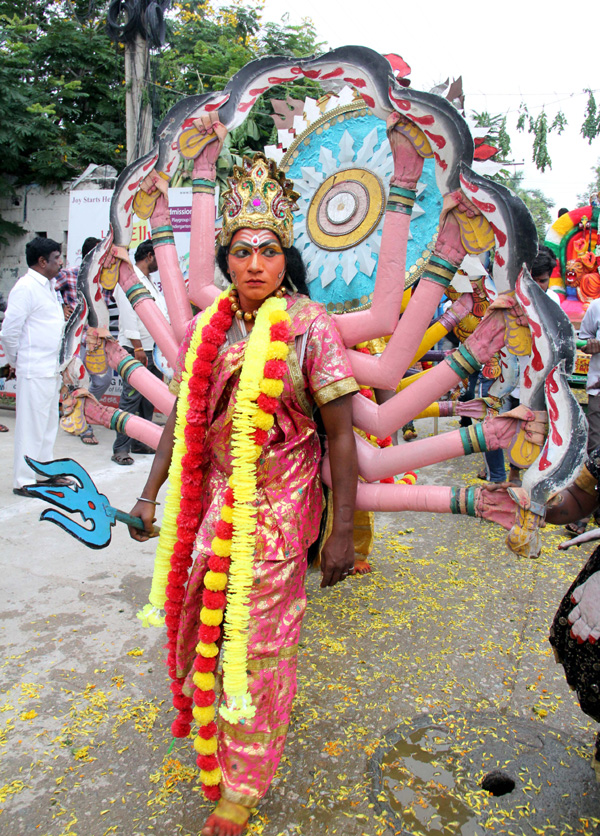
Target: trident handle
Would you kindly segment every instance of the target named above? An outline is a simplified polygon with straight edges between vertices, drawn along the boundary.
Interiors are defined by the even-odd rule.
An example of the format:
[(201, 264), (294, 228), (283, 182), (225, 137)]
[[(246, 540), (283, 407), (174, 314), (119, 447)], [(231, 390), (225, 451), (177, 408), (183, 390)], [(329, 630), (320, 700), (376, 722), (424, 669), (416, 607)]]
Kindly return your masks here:
[[(144, 532), (145, 527), (141, 518), (122, 511), (118, 509), (114, 509), (115, 519), (135, 528)], [(149, 536), (155, 537), (159, 535), (160, 528), (154, 524), (153, 529), (153, 533)]]

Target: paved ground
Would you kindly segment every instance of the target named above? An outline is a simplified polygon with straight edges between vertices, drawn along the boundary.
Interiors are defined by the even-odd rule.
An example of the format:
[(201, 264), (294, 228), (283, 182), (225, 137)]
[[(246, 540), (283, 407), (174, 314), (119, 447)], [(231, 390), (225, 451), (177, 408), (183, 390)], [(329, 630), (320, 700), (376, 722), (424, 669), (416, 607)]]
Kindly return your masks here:
[[(555, 547), (561, 538), (557, 529), (544, 531), (546, 549), (538, 561), (519, 560), (506, 551), (502, 530), (468, 519), (403, 513), (378, 516), (373, 574), (322, 592), (315, 572), (309, 576), (309, 606), (301, 646), (299, 692), (285, 758), (249, 832), (266, 836), (374, 835), (394, 832), (468, 834), (484, 831), (447, 817), (452, 804), (437, 819), (416, 816), (407, 808), (391, 831), (384, 822), (368, 773), (369, 760), (381, 739), (400, 725), (409, 735), (415, 718), (441, 722), (472, 711), (509, 725), (528, 724), (536, 738), (557, 740), (572, 781), (559, 784), (551, 821), (540, 827), (526, 812), (543, 799), (538, 781), (522, 788), (521, 810), (489, 819), (486, 829), (498, 833), (595, 833), (600, 825), (600, 806), (588, 764), (595, 728), (581, 712), (553, 659), (547, 637), (549, 623), (561, 597), (591, 548), (560, 554)], [(119, 526), (108, 550), (88, 550), (54, 526), (37, 522), (42, 503), (13, 496), (11, 489), (12, 435), (0, 435), (0, 457), (5, 475), (0, 491), (1, 560), (3, 599), (0, 609), (0, 642), (3, 648), (0, 694), (0, 832), (5, 836), (74, 836), (199, 834), (205, 812), (190, 746), (178, 740), (171, 752), (169, 694), (160, 632), (143, 628), (134, 613), (147, 601), (154, 546), (134, 544)], [(143, 456), (129, 469), (110, 463), (111, 433), (99, 428), (100, 446), (91, 449), (61, 432), (55, 455), (77, 457), (116, 506), (129, 509), (151, 463)], [(479, 462), (474, 459), (423, 469), (420, 483), (453, 484), (473, 479)], [(489, 795), (477, 789), (481, 764), (474, 762), (470, 793), (459, 801), (480, 812), (489, 806)], [(438, 795), (444, 802), (462, 790), (438, 779)], [(575, 801), (585, 782), (586, 812)], [(3, 411), (1, 420), (13, 427), (13, 415)], [(597, 817), (589, 815), (590, 797)]]

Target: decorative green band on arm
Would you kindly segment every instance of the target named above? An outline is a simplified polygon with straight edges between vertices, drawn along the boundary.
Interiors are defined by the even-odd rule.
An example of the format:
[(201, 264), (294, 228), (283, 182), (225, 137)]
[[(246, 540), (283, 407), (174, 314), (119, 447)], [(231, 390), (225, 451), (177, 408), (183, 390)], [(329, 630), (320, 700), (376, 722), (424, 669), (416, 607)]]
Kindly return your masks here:
[(131, 416), (129, 412), (115, 408), (115, 411), (111, 417), (110, 422), (110, 429), (120, 433), (125, 433), (125, 426)]
[(457, 272), (458, 266), (444, 259), (438, 255), (434, 254), (430, 257), (430, 265), (445, 269), (454, 275)]
[(216, 185), (216, 181), (202, 178), (192, 179), (192, 194), (203, 193), (213, 193)]
[(117, 367), (117, 373), (122, 377), (125, 382), (128, 382), (130, 375), (138, 368), (144, 368), (143, 364), (138, 361), (133, 357), (128, 356), (120, 361)]
[(485, 438), (482, 424), (477, 424), (469, 427), (460, 429), (460, 435), (465, 455), (471, 455), (472, 453), (487, 452), (487, 443)]
[(414, 203), (416, 196), (416, 191), (414, 190), (405, 189), (396, 185), (391, 185), (389, 194), (409, 199)]
[(163, 245), (174, 245), (174, 235), (161, 234), (163, 235), (157, 236), (152, 238), (152, 243), (154, 248), (159, 247)]
[(462, 379), (466, 378), (473, 373), (478, 371), (482, 368), (482, 364), (478, 362), (472, 353), (462, 344), (451, 356), (445, 358), (445, 362), (447, 362), (455, 373)]
[(149, 291), (140, 283), (136, 283), (129, 288), (126, 292), (126, 296), (131, 305), (134, 307), (140, 302), (146, 299), (152, 300), (153, 298)]
[[(401, 190), (397, 187), (392, 187), (390, 191), (386, 207), (386, 211), (395, 212), (411, 215), (414, 203), (414, 192), (408, 193), (408, 190)], [(394, 188), (396, 188), (398, 191), (407, 192), (408, 196), (394, 192)]]
[(476, 516), (476, 508), (475, 506), (476, 488), (474, 487), (460, 489), (452, 488), (451, 492), (450, 509), (452, 514), (459, 515)]
[(152, 228), (152, 243), (154, 247), (170, 244), (174, 244), (174, 238), (173, 227), (170, 225), (165, 225), (156, 228)]
[(454, 265), (436, 255), (432, 255), (422, 275), (423, 278), (441, 285), (446, 289), (450, 284), (458, 268)]
[(470, 436), (468, 432), (468, 428), (464, 427), (459, 430), (459, 432), (465, 456), (471, 455), (474, 451), (472, 445)]

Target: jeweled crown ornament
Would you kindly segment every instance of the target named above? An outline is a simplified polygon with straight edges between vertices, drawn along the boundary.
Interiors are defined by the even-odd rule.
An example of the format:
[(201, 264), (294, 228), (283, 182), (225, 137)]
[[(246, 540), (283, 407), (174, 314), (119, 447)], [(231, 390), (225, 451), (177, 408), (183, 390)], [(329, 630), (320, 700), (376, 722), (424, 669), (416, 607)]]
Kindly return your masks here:
[(293, 183), (286, 179), (285, 173), (279, 169), (274, 161), (267, 159), (262, 152), (257, 152), (252, 160), (244, 156), (242, 166), (234, 166), (232, 177), (228, 178), (229, 188), (223, 194), (223, 225), (220, 237), (220, 244), (227, 245), (236, 231), (243, 228), (260, 229), (269, 229), (276, 233), (283, 247), (290, 247), (293, 243), (293, 211), (297, 210), (296, 201), (299, 194), (293, 190)]

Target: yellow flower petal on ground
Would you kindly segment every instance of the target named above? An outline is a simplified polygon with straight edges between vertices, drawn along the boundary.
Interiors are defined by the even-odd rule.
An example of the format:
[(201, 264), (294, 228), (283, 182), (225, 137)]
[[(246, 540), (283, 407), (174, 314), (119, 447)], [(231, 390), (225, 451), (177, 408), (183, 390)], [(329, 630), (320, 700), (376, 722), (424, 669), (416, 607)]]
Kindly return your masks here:
[(227, 574), (210, 570), (205, 574), (205, 587), (211, 591), (222, 591), (227, 586)]
[(223, 612), (219, 609), (210, 609), (206, 607), (202, 607), (200, 615), (200, 619), (202, 623), (208, 626), (219, 626), (223, 619)]

